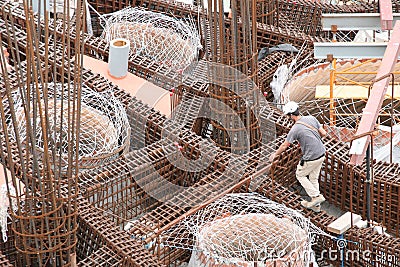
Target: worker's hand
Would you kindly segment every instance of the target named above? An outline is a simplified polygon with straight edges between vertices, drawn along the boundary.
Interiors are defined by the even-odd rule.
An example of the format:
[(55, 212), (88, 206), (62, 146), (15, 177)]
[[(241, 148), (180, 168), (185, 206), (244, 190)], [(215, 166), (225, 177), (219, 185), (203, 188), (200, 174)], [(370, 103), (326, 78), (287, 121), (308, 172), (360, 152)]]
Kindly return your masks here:
[(272, 162), (273, 162), (274, 159), (276, 155), (274, 154), (276, 153), (272, 153), (269, 158), (269, 161)]

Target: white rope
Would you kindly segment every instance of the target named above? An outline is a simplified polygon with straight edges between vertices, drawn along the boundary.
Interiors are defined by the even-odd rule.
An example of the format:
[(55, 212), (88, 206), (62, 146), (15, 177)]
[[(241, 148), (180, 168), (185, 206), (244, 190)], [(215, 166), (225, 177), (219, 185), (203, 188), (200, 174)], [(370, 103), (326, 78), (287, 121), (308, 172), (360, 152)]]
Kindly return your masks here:
[[(2, 238), (5, 243), (8, 239), (7, 232), (7, 219), (10, 218), (9, 211), (10, 207), (15, 213), (17, 209), (17, 207), (15, 201), (11, 201), (13, 202), (11, 206), (11, 208), (9, 199), (7, 195), (7, 186), (6, 184), (2, 184), (0, 188), (0, 226), (2, 234)], [(10, 195), (15, 197), (16, 196), (16, 192), (14, 187), (13, 187), (11, 183), (9, 183), (9, 185)]]
[[(103, 15), (98, 12), (93, 6), (88, 3), (87, 4), (87, 5), (91, 10), (95, 12), (101, 22), (102, 20), (104, 24), (107, 21), (103, 18), (108, 14), (103, 14)], [(104, 25), (103, 27), (102, 23), (100, 23), (100, 28), (101, 26), (104, 30)]]
[(86, 20), (88, 32), (89, 35), (93, 35), (93, 31), (91, 19), (91, 15), (89, 9), (89, 4), (87, 0), (85, 0), (86, 17)]

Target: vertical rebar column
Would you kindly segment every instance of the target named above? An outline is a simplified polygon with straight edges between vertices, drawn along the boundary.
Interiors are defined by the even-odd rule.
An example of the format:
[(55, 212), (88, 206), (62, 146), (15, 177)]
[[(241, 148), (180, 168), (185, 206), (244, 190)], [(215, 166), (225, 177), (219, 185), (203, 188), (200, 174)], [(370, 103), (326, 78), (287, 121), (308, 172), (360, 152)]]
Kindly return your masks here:
[(258, 91), (258, 88), (251, 79), (236, 69), (230, 66), (214, 63), (209, 66), (208, 78), (210, 82), (209, 87), (210, 101), (209, 106), (212, 117), (216, 119), (211, 120), (212, 126), (212, 139), (223, 149), (239, 155), (245, 154), (258, 147), (261, 143), (260, 128), (256, 114), (254, 112), (256, 108), (253, 98), (254, 91)]
[(207, 55), (214, 64), (210, 64), (208, 71), (209, 91), (211, 98), (218, 101), (210, 101), (210, 110), (219, 121), (212, 120), (212, 138), (223, 149), (240, 154), (245, 153), (246, 147), (253, 149), (259, 146), (261, 140), (261, 136), (257, 117), (253, 112), (259, 104), (259, 90), (254, 83), (257, 76), (256, 17), (256, 0), (235, 0), (231, 1), (232, 20), (226, 20), (224, 13), (219, 11), (223, 9), (223, 0), (208, 0), (207, 11), (207, 17), (203, 17), (203, 28), (209, 28), (205, 32), (209, 50)]
[[(69, 1), (65, 1), (65, 13), (62, 18), (63, 36), (57, 36), (49, 30), (56, 27), (57, 20), (51, 22), (46, 8), (42, 16), (33, 13), (28, 1), (23, 1), (26, 28), (22, 39), (16, 32), (23, 32), (14, 24), (16, 20), (11, 13), (11, 5), (3, 6), (2, 17), (6, 22), (4, 31), (9, 38), (10, 51), (19, 51), (23, 46), (27, 62), (22, 64), (19, 53), (12, 53), (13, 67), (18, 81), (11, 81), (5, 69), (5, 57), (0, 57), (1, 71), (5, 92), (0, 102), (1, 130), (0, 135), (3, 146), (0, 152), (2, 163), (10, 169), (11, 175), (6, 176), (6, 182), (12, 184), (16, 192), (8, 191), (10, 201), (18, 207), (11, 211), (12, 229), (16, 237), (15, 245), (19, 255), (21, 266), (73, 266), (76, 261), (75, 253), (77, 222), (77, 186), (80, 118), (81, 100), (81, 53), (83, 45), (79, 36), (84, 26), (84, 14), (76, 17), (76, 38), (74, 44), (71, 40), (72, 23), (69, 19)], [(55, 85), (61, 83), (63, 98), (57, 98), (55, 93), (49, 93), (49, 84)], [(62, 157), (63, 151), (67, 151), (68, 157), (66, 161)], [(17, 96), (21, 101), (21, 106), (16, 105)], [(78, 11), (82, 3), (78, 1)]]
[(276, 24), (277, 19), (274, 17), (277, 15), (278, 5), (277, 0), (256, 0), (257, 21), (264, 24), (272, 25), (276, 26), (277, 22)]

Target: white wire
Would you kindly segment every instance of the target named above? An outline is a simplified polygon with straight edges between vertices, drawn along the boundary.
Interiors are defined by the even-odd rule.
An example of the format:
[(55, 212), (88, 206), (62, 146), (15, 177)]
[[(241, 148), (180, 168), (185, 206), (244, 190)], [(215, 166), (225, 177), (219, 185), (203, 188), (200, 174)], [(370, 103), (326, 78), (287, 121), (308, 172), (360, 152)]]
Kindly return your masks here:
[(108, 41), (117, 38), (125, 38), (130, 40), (131, 57), (142, 56), (150, 60), (171, 70), (178, 71), (185, 71), (192, 63), (197, 61), (198, 52), (201, 48), (200, 38), (194, 22), (189, 18), (184, 21), (176, 18), (138, 8), (132, 8), (130, 7), (105, 16), (105, 26), (102, 37)]
[[(117, 99), (108, 91), (100, 93), (93, 90), (83, 84), (81, 99), (82, 103), (81, 108), (81, 122), (78, 155), (79, 159), (96, 158), (103, 156), (110, 155), (122, 147), (129, 136), (130, 128), (126, 112), (121, 102)], [(64, 98), (61, 97), (63, 91), (68, 90), (68, 84), (50, 83), (48, 87), (49, 94), (53, 94), (53, 96), (48, 96), (49, 114), (47, 123), (54, 134), (52, 138), (54, 142), (59, 144), (56, 149), (61, 153), (63, 159), (68, 158), (68, 149), (65, 138), (66, 130), (68, 123), (67, 119), (68, 105), (64, 105), (63, 109), (61, 109), (61, 101), (67, 101), (68, 94), (64, 94)], [(24, 102), (18, 90), (12, 94), (16, 111), (16, 115), (18, 122), (17, 129), (9, 131), (15, 139), (17, 130), (20, 136), (21, 140), (26, 140), (26, 124)], [(30, 114), (31, 125), (33, 125), (35, 120), (37, 125), (35, 133), (37, 140), (36, 145), (39, 150), (44, 151), (44, 143), (43, 132), (40, 126), (39, 117), (35, 118)], [(7, 114), (7, 121), (11, 121), (11, 115)], [(54, 94), (56, 99), (54, 103)], [(74, 145), (73, 149), (76, 149)]]
[[(273, 259), (281, 254), (277, 253), (285, 250), (285, 254), (303, 251), (306, 253), (309, 249), (315, 235), (321, 235), (334, 238), (317, 227), (297, 211), (290, 209), (283, 205), (272, 201), (256, 193), (249, 193), (245, 194), (229, 194), (204, 208), (195, 214), (186, 218), (171, 229), (162, 234), (164, 239), (163, 246), (176, 247), (193, 250), (195, 255), (204, 255), (212, 262), (222, 262), (226, 264), (236, 264), (241, 266), (246, 262), (252, 262)], [(295, 258), (285, 260), (293, 262), (300, 259)], [(193, 236), (192, 241), (188, 236)]]

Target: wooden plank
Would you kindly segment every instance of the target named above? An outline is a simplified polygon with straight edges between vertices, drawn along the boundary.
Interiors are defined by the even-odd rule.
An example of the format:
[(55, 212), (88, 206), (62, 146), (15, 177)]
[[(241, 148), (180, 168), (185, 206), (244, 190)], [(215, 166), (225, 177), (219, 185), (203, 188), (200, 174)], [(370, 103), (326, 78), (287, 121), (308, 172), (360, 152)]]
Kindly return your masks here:
[(83, 58), (83, 68), (89, 69), (93, 72), (101, 75), (115, 85), (116, 85), (132, 96), (135, 97), (151, 107), (152, 107), (168, 117), (171, 112), (171, 105), (170, 92), (129, 72), (124, 78), (115, 78), (110, 75), (108, 71), (108, 65), (106, 62), (84, 55)]
[(353, 226), (361, 220), (361, 216), (353, 213), (353, 215), (351, 215), (351, 212), (346, 212), (346, 213), (328, 225), (327, 230), (332, 233), (337, 234), (342, 234), (348, 230), (351, 226), (351, 217), (353, 217)]

